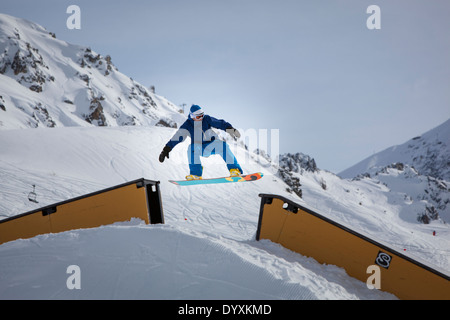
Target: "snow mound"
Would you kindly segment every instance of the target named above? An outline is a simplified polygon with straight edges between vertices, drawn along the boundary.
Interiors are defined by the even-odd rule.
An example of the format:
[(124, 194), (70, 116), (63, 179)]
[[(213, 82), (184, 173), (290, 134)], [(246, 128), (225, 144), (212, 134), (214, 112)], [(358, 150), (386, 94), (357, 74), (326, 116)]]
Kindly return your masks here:
[[(10, 216), (142, 177), (161, 181), (161, 191), (166, 225), (142, 225), (135, 222), (38, 236), (31, 239), (13, 241), (0, 245), (0, 299), (43, 299), (89, 299), (93, 298), (156, 299), (388, 299), (395, 298), (388, 293), (367, 289), (366, 284), (348, 276), (343, 269), (332, 266), (325, 266), (268, 241), (257, 242), (255, 238), (260, 204), (259, 193), (277, 193), (298, 202), (304, 202), (284, 190), (287, 185), (260, 165), (263, 160), (236, 144), (231, 146), (240, 161), (245, 172), (263, 171), (265, 177), (257, 182), (226, 185), (179, 187), (169, 183), (169, 179), (184, 177), (187, 169), (186, 142), (171, 152), (171, 157), (162, 164), (157, 161), (160, 150), (176, 129), (152, 127), (126, 127), (92, 128), (72, 127), (47, 129), (7, 130), (0, 135), (0, 147), (3, 151), (0, 169), (0, 212), (5, 216)], [(228, 170), (219, 155), (204, 159), (205, 176), (223, 176)], [(78, 265), (81, 271), (81, 290), (68, 290), (66, 268), (71, 265)], [(37, 203), (28, 201), (27, 196), (32, 184), (36, 185)]]
[[(303, 257), (268, 241), (258, 243), (250, 241), (236, 241), (206, 235), (165, 225), (150, 226), (133, 221), (92, 229), (82, 229), (55, 234), (41, 235), (29, 240), (17, 240), (0, 246), (0, 299), (188, 299), (245, 299), (265, 300), (288, 299), (396, 299), (392, 295), (376, 290), (369, 290), (364, 283), (347, 276), (343, 270), (333, 266), (322, 265), (310, 258)], [(72, 265), (78, 266), (80, 271), (80, 289), (68, 289), (66, 283), (71, 273), (67, 268)]]

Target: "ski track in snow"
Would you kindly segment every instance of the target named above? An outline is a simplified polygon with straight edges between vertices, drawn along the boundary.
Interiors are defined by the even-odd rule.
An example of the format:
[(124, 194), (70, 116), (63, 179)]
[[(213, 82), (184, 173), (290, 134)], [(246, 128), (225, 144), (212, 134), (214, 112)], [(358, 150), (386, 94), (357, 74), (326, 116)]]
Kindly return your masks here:
[[(408, 230), (397, 217), (389, 223), (366, 208), (359, 216), (354, 203), (340, 203), (330, 195), (326, 199), (311, 178), (302, 178), (305, 201), (285, 192), (285, 184), (266, 170), (263, 180), (254, 182), (223, 185), (180, 187), (169, 183), (168, 179), (181, 178), (187, 174), (186, 142), (177, 146), (163, 164), (157, 161), (159, 153), (173, 133), (173, 129), (151, 127), (74, 128), (9, 130), (0, 134), (0, 148), (5, 151), (0, 162), (0, 214), (11, 216), (44, 206), (142, 177), (160, 181), (165, 221), (165, 225), (147, 226), (135, 221), (92, 229), (83, 229), (54, 234), (42, 235), (31, 239), (14, 241), (0, 245), (0, 299), (7, 299), (243, 299), (394, 299), (393, 295), (377, 290), (369, 290), (364, 283), (347, 276), (344, 270), (335, 266), (321, 265), (311, 258), (304, 257), (267, 240), (255, 241), (260, 202), (259, 193), (276, 193), (312, 208), (316, 206), (319, 212), (347, 225), (353, 225), (379, 241), (378, 234), (386, 241), (396, 239), (400, 246), (417, 247), (416, 253), (428, 251), (435, 253), (418, 255), (446, 268), (450, 265), (447, 255), (450, 233), (447, 226), (435, 225), (428, 227), (418, 224)], [(226, 166), (218, 155), (203, 160), (205, 178), (226, 175)], [(66, 285), (66, 267), (72, 264), (79, 265), (82, 271), (82, 290), (67, 290)], [(245, 172), (257, 172), (262, 168), (242, 147), (236, 150), (237, 159), (248, 159), (241, 163)], [(422, 234), (424, 228), (439, 228), (444, 238), (427, 237)], [(38, 205), (28, 201), (27, 195), (36, 184)], [(412, 229), (418, 236), (416, 240), (409, 238)], [(335, 184), (329, 178), (329, 188)]]

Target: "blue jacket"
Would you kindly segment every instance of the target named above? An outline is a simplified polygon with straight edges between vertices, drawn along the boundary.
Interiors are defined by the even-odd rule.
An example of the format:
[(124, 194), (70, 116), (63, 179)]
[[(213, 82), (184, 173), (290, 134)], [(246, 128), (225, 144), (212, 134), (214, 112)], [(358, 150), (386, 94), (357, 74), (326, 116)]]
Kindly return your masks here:
[(177, 144), (185, 140), (187, 136), (191, 136), (191, 144), (207, 144), (215, 140), (218, 136), (214, 132), (212, 128), (220, 129), (225, 131), (227, 129), (232, 128), (232, 125), (224, 120), (214, 118), (208, 115), (204, 115), (202, 121), (195, 121), (189, 117), (180, 127), (171, 139), (166, 145), (173, 149)]

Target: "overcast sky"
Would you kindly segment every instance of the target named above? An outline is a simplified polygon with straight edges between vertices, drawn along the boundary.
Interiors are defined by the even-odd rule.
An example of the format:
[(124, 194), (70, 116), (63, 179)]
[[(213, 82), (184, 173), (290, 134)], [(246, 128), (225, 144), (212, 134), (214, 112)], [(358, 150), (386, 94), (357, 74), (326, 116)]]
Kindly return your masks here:
[[(435, 127), (450, 118), (450, 0), (369, 0), (316, 0), (195, 0), (61, 1), (14, 0), (0, 5), (1, 12), (33, 21), (56, 33), (56, 37), (71, 43), (88, 46), (101, 55), (111, 55), (112, 61), (120, 71), (146, 86), (154, 85), (157, 92), (176, 104), (200, 104), (210, 115), (230, 121), (238, 129), (280, 129), (280, 153), (301, 152), (314, 157), (319, 168), (337, 173), (373, 154), (391, 146), (400, 144)], [(69, 5), (79, 5), (81, 12), (81, 29), (68, 30), (66, 22), (70, 15), (65, 12)], [(368, 30), (366, 23), (371, 14), (365, 11), (372, 4), (380, 6), (380, 29)]]

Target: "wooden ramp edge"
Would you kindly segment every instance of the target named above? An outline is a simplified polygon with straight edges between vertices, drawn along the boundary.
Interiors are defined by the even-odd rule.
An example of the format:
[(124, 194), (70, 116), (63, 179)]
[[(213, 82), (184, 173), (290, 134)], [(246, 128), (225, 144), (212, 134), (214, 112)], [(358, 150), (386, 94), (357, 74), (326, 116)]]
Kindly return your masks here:
[(261, 202), (256, 240), (268, 239), (298, 253), (315, 259), (320, 263), (335, 265), (344, 268), (349, 275), (366, 283), (369, 277), (368, 267), (374, 266), (380, 270), (379, 277), (382, 291), (390, 292), (401, 299), (438, 300), (450, 300), (450, 276), (426, 264), (415, 260), (393, 249), (388, 246), (368, 237), (281, 196), (270, 194), (260, 194)]
[(142, 178), (135, 180), (47, 206), (5, 219), (0, 220), (0, 244), (5, 242), (23, 238), (30, 238), (40, 234), (59, 232), (82, 228), (92, 228), (123, 221), (128, 221), (133, 218), (142, 219), (147, 224), (159, 224), (164, 223), (164, 219), (160, 192), (159, 181), (153, 181)]

